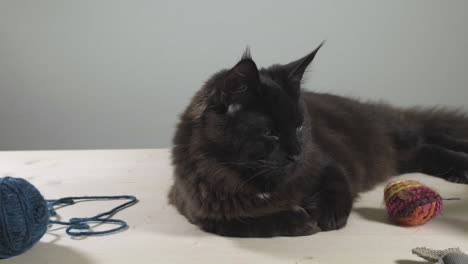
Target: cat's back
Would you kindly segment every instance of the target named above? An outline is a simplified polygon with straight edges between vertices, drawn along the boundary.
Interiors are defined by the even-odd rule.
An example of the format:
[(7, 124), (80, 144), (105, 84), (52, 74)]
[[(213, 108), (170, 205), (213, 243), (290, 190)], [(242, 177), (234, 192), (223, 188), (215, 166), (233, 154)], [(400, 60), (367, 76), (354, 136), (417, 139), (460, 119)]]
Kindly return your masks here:
[(348, 130), (359, 130), (362, 132), (369, 131), (374, 133), (379, 132), (391, 133), (399, 126), (407, 126), (404, 110), (390, 105), (383, 102), (365, 102), (356, 98), (346, 97), (327, 93), (303, 92), (303, 99), (312, 118), (317, 122), (321, 122), (325, 125), (334, 128)]
[(356, 191), (366, 190), (396, 172), (396, 165), (394, 144), (395, 124), (399, 122), (399, 110), (385, 104), (375, 103), (364, 103), (359, 100), (325, 93), (304, 92), (303, 99), (307, 106), (311, 121), (312, 133), (317, 145), (335, 161), (353, 174)]

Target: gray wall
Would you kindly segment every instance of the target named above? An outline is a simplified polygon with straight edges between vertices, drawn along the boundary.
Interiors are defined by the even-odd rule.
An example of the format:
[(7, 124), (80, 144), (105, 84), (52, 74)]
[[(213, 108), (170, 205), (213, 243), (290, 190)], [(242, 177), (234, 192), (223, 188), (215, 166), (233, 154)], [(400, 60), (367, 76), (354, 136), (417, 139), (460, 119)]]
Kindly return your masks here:
[(382, 98), (398, 105), (421, 104), (443, 104), (468, 108), (468, 1), (329, 1), (184, 1), (152, 1), (82, 0), (76, 1), (56, 0), (0, 0), (0, 149), (148, 148), (169, 146), (177, 116), (205, 79), (219, 68), (232, 66), (240, 57), (246, 45), (250, 45), (254, 59), (262, 66), (299, 58), (316, 47), (323, 39), (327, 40), (307, 77), (307, 88), (372, 99)]

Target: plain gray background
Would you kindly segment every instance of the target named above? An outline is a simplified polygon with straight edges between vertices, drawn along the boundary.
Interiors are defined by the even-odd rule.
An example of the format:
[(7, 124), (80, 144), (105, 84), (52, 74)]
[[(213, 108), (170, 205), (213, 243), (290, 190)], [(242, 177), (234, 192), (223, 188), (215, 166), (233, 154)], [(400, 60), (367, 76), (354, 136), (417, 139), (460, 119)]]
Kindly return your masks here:
[(194, 93), (211, 74), (221, 68), (234, 66), (247, 44), (251, 47), (253, 57), (259, 66), (267, 66), (273, 63), (285, 63), (303, 56), (312, 50), (323, 40), (327, 41), (307, 75), (307, 89), (371, 99), (382, 99), (401, 106), (440, 104), (468, 108), (468, 1), (374, 1), (190, 1), (82, 0), (76, 1), (52, 0), (0, 0), (0, 150), (48, 149), (145, 148), (171, 146), (171, 139), (178, 116)]

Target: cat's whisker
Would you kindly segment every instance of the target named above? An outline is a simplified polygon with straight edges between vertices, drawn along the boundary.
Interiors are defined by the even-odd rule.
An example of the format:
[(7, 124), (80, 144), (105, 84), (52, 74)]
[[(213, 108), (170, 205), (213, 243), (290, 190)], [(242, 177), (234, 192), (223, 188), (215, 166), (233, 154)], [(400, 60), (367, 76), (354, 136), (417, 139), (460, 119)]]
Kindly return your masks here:
[(241, 184), (239, 186), (237, 189), (237, 191), (243, 190), (242, 189), (245, 185), (247, 183), (256, 177), (257, 177), (269, 171), (269, 169), (265, 169), (263, 170), (262, 170), (254, 174), (254, 175), (250, 177)]

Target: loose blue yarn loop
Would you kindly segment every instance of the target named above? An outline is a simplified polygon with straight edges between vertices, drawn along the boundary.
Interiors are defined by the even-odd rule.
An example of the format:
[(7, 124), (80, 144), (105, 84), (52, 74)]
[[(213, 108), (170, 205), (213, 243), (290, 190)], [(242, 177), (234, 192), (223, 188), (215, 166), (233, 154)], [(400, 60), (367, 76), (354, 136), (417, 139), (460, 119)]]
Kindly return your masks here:
[[(49, 224), (67, 225), (66, 232), (71, 236), (79, 236), (102, 235), (120, 231), (124, 229), (128, 226), (126, 222), (122, 220), (109, 218), (119, 211), (135, 204), (137, 201), (136, 196), (124, 195), (119, 196), (91, 196), (71, 197), (67, 197), (55, 200), (47, 200), (49, 213), (50, 216), (56, 216), (55, 206), (64, 205), (71, 205), (80, 200), (119, 200), (123, 199), (130, 200), (108, 211), (92, 217), (82, 218), (72, 218), (67, 222), (55, 220), (49, 220)], [(118, 227), (102, 231), (74, 231), (77, 230), (89, 230), (90, 228), (89, 223), (94, 223), (106, 223), (117, 224)]]

